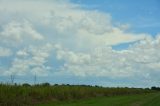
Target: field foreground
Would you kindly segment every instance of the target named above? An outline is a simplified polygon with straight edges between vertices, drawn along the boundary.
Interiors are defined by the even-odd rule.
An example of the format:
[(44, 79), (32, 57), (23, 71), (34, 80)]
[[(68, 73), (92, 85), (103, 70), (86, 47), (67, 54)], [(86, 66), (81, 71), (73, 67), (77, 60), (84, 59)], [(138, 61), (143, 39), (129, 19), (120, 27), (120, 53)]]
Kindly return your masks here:
[(150, 94), (140, 94), (124, 96), (120, 96), (106, 97), (96, 98), (87, 100), (83, 100), (68, 102), (51, 103), (40, 105), (36, 105), (39, 106), (160, 106), (160, 93), (152, 93)]
[(95, 86), (77, 85), (51, 85), (47, 83), (41, 83), (43, 84), (33, 85), (26, 84), (20, 85), (0, 84), (0, 106), (127, 106), (131, 104), (133, 106), (139, 106), (146, 103), (147, 105), (151, 104), (151, 106), (160, 106), (158, 101), (160, 98), (159, 92), (148, 88), (149, 89), (135, 88), (118, 88), (120, 87), (115, 88), (111, 88)]

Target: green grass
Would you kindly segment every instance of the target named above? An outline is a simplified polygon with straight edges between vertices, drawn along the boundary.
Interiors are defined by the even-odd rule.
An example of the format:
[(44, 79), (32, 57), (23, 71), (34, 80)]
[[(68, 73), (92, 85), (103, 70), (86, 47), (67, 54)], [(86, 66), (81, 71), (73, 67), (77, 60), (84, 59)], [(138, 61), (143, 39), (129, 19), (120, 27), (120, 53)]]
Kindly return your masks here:
[(120, 96), (106, 97), (102, 97), (96, 98), (85, 100), (74, 101), (66, 102), (57, 102), (40, 105), (36, 105), (39, 106), (160, 106), (160, 93), (151, 93), (149, 94), (140, 94), (124, 96)]

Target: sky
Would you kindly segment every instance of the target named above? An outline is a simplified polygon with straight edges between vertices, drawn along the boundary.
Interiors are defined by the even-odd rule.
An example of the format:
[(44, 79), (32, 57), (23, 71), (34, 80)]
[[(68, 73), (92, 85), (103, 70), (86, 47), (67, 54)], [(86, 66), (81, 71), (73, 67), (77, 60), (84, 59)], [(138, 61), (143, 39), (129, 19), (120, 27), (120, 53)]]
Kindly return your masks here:
[(34, 83), (34, 76), (37, 75), (37, 83), (48, 82), (54, 84), (56, 83), (61, 84), (77, 84), (96, 85), (112, 87), (143, 87), (160, 86), (160, 30), (160, 1), (158, 0), (105, 0), (11, 0), (0, 0), (0, 82), (6, 83), (11, 81), (10, 76), (14, 74), (16, 83)]

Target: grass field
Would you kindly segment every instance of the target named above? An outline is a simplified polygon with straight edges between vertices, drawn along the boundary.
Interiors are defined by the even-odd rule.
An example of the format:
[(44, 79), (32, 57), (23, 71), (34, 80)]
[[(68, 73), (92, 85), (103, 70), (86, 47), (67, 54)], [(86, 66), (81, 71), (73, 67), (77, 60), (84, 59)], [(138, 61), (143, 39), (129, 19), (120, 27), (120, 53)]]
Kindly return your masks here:
[[(133, 106), (137, 106), (137, 104), (145, 103), (146, 101), (150, 102), (145, 104), (149, 105), (147, 104), (151, 103), (152, 104), (159, 103), (159, 95), (158, 91), (153, 90), (149, 89), (135, 88), (118, 88), (120, 87), (115, 88), (111, 88), (95, 86), (77, 85), (50, 85), (46, 83), (42, 83), (44, 84), (33, 85), (29, 85), (25, 84), (21, 85), (0, 84), (0, 106), (36, 106), (34, 105), (41, 106), (101, 106), (106, 106), (104, 105), (111, 106), (126, 106), (130, 104), (133, 104)], [(45, 104), (43, 105), (37, 105), (39, 104)], [(160, 106), (159, 104), (156, 105)]]
[(153, 93), (149, 94), (140, 94), (125, 96), (119, 96), (107, 97), (103, 97), (97, 98), (86, 100), (82, 100), (69, 102), (65, 102), (51, 103), (46, 104), (42, 105), (36, 105), (39, 106), (160, 106), (160, 93)]

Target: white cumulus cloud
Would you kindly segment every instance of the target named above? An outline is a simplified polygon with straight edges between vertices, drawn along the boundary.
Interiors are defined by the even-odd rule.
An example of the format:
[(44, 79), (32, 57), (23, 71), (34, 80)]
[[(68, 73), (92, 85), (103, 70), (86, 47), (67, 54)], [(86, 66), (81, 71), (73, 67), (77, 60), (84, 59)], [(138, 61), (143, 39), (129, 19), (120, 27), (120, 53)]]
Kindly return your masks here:
[[(74, 4), (69, 0), (25, 0), (0, 0), (0, 55), (1, 63), (0, 70), (3, 74), (2, 75), (16, 74), (17, 75), (25, 75), (36, 74), (40, 76), (46, 76), (51, 73), (53, 74), (57, 73), (62, 74), (67, 73), (71, 74), (75, 76), (84, 77), (90, 77), (90, 76), (110, 78), (116, 79), (117, 78), (124, 78), (128, 79), (133, 78), (142, 78), (146, 81), (153, 81), (157, 82), (160, 78), (156, 76), (160, 73), (159, 69), (160, 67), (160, 38), (158, 34), (156, 38), (151, 37), (151, 35), (144, 33), (134, 33), (129, 31), (128, 29), (133, 27), (129, 23), (117, 25), (117, 22), (112, 21), (112, 17), (109, 13), (96, 10), (90, 10), (82, 8), (81, 5)], [(115, 50), (111, 47), (117, 45), (125, 43), (134, 43), (124, 50)], [(2, 60), (1, 57), (5, 57), (9, 61)], [(54, 73), (54, 66), (57, 67)], [(12, 55), (10, 59), (7, 58)]]

